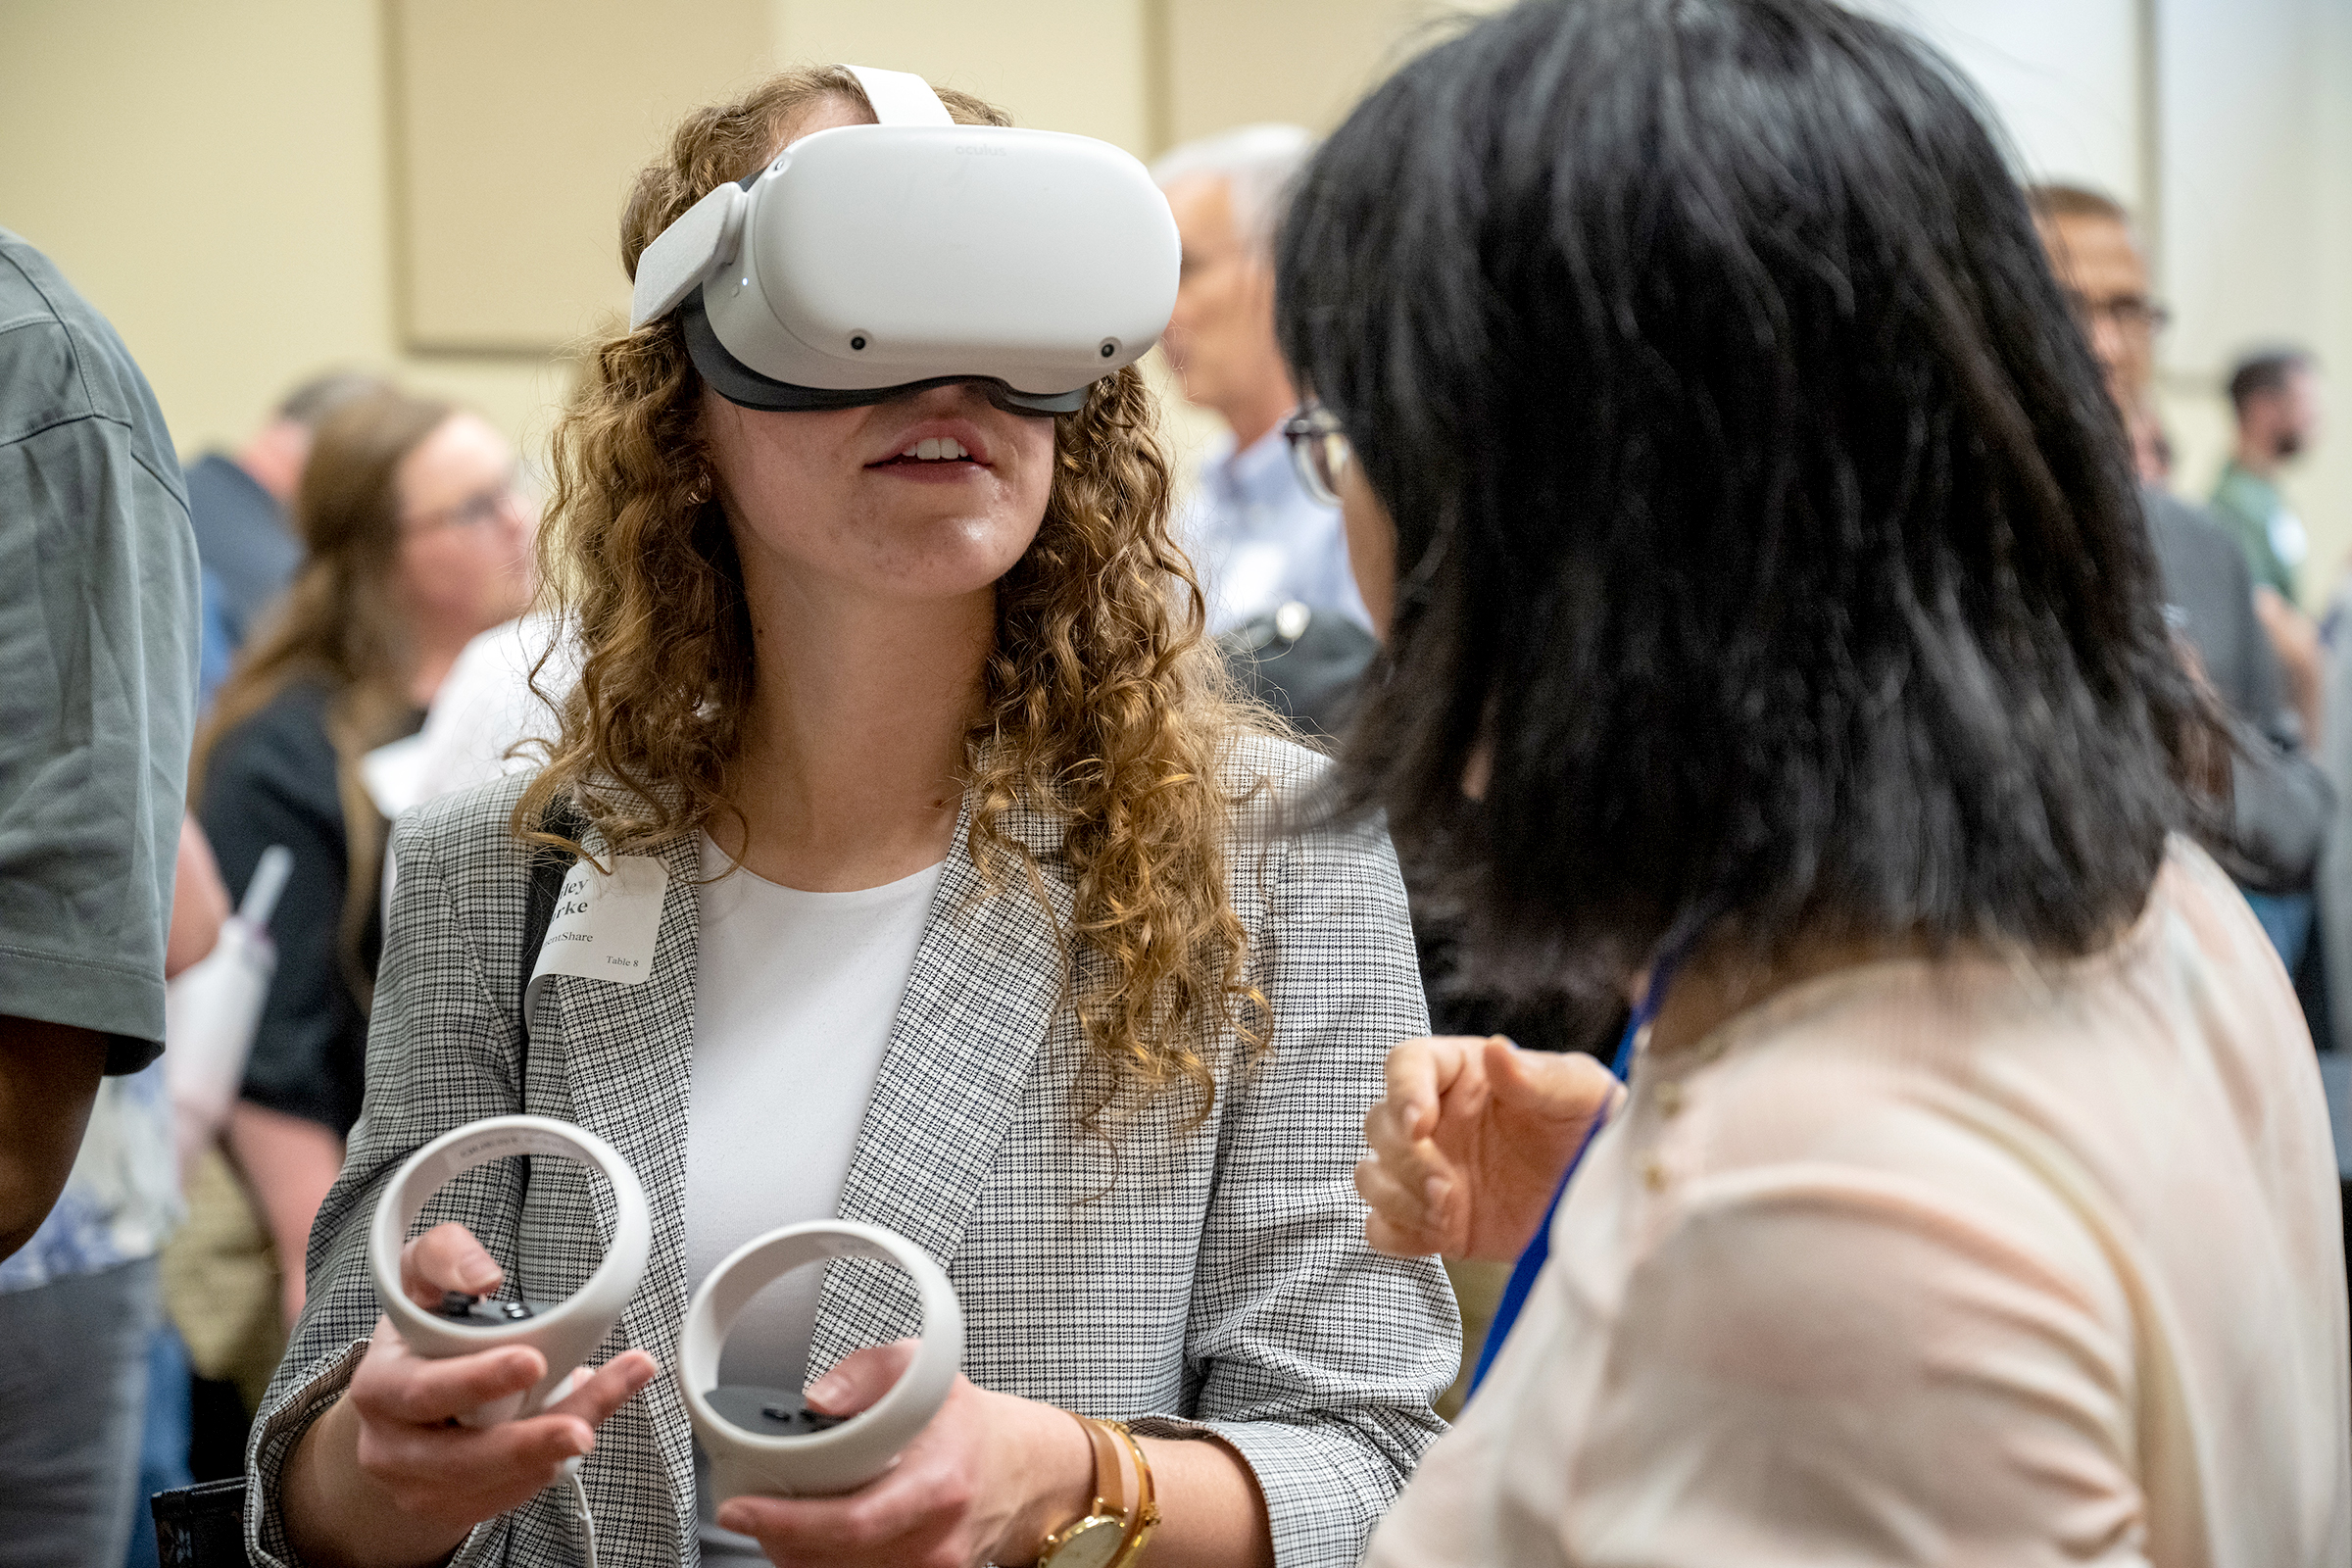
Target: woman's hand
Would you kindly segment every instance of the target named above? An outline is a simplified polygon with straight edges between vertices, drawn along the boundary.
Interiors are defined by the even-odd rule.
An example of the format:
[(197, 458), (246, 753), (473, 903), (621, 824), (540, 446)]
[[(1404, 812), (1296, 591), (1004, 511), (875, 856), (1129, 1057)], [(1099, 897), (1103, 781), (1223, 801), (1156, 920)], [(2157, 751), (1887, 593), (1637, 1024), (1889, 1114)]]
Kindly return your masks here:
[[(658, 1372), (644, 1350), (629, 1350), (575, 1383), (569, 1396), (541, 1414), (477, 1430), (455, 1426), (455, 1417), (481, 1404), (529, 1390), (548, 1370), (541, 1351), (513, 1346), (435, 1360), (415, 1355), (387, 1321), (381, 1319), (345, 1394), (308, 1432), (289, 1463), (284, 1487), (287, 1527), (304, 1560), (316, 1564), (434, 1562), (459, 1544), (473, 1526), (527, 1501), (562, 1476), (564, 1463), (591, 1450), (597, 1426)], [(461, 1224), (437, 1226), (408, 1244), (402, 1254), (402, 1287), (418, 1305), (434, 1306), (447, 1290), (488, 1295), (503, 1279), (497, 1263)]]
[[(1045, 1535), (1082, 1516), (1093, 1496), (1092, 1447), (1076, 1420), (1052, 1406), (980, 1389), (958, 1376), (940, 1411), (884, 1476), (842, 1497), (788, 1499), (747, 1495), (724, 1500), (716, 1517), (721, 1527), (754, 1537), (776, 1564), (889, 1564), (896, 1568), (967, 1568), (986, 1561), (1016, 1565), (1032, 1562)], [(865, 1409), (885, 1393), (913, 1357), (915, 1342), (904, 1341), (853, 1353), (808, 1390), (810, 1407), (828, 1415), (847, 1415)]]
[(1386, 1064), (1387, 1095), (1367, 1116), (1366, 1131), (1373, 1156), (1358, 1163), (1354, 1184), (1373, 1209), (1366, 1233), (1373, 1248), (1399, 1257), (1438, 1254), (1503, 1261), (1515, 1258), (1533, 1238), (1563, 1174), (1595, 1116), (1610, 1105), (1621, 1088), (1606, 1068), (1589, 1056), (1523, 1052), (1502, 1038), (1435, 1037), (1408, 1041), (1392, 1050)]

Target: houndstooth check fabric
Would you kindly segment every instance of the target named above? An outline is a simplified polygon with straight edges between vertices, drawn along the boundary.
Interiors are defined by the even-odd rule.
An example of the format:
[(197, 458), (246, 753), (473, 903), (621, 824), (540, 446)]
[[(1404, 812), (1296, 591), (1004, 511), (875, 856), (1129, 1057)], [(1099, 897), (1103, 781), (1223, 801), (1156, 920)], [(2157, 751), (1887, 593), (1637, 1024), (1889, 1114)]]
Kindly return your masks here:
[[(1323, 764), (1298, 747), (1257, 741), (1234, 764), (1269, 782), (1243, 810), (1232, 858), (1232, 897), (1251, 939), (1250, 977), (1273, 1004), (1273, 1051), (1251, 1065), (1221, 1042), (1213, 1112), (1197, 1126), (1167, 1098), (1092, 1138), (1079, 1126), (1086, 1059), (1054, 925), (1027, 887), (986, 888), (959, 826), (858, 1135), (838, 1214), (906, 1234), (945, 1266), (966, 1312), (966, 1372), (975, 1383), (1170, 1437), (1213, 1431), (1247, 1457), (1264, 1494), (1283, 1568), (1353, 1564), (1371, 1528), (1441, 1426), (1430, 1404), (1456, 1372), (1460, 1324), (1435, 1261), (1398, 1262), (1369, 1251), (1351, 1173), (1388, 1047), (1427, 1027), (1405, 900), (1386, 836), (1369, 826), (1285, 835), (1276, 820)], [(399, 873), (371, 1026), (365, 1109), (310, 1239), (308, 1301), (248, 1447), (252, 1560), (292, 1565), (277, 1486), (292, 1446), (345, 1385), (379, 1315), (365, 1250), (378, 1189), (416, 1148), (468, 1120), (524, 1110), (578, 1122), (609, 1140), (639, 1173), (653, 1210), (655, 1245), (644, 1281), (595, 1361), (640, 1346), (664, 1371), (602, 1427), (583, 1473), (605, 1565), (697, 1562), (691, 1429), (675, 1378), (677, 1336), (689, 1299), (682, 1240), (701, 868), (691, 835), (660, 850), (670, 873), (649, 978), (635, 986), (560, 975), (536, 994), (527, 1045), (515, 1017), (528, 866), (506, 827), (522, 780), (513, 778), (420, 808), (395, 829)], [(420, 1223), (463, 1220), (531, 1298), (567, 1296), (594, 1270), (616, 1221), (609, 1194), (579, 1165), (504, 1161), (459, 1177), (428, 1205)], [(856, 1259), (828, 1264), (811, 1347), (811, 1375), (853, 1349), (918, 1332), (912, 1286), (888, 1266)], [(561, 1491), (474, 1530), (455, 1564), (579, 1562), (580, 1543)], [(1007, 825), (1039, 858), (1054, 915), (1066, 930), (1072, 892), (1054, 819), (1024, 809)]]

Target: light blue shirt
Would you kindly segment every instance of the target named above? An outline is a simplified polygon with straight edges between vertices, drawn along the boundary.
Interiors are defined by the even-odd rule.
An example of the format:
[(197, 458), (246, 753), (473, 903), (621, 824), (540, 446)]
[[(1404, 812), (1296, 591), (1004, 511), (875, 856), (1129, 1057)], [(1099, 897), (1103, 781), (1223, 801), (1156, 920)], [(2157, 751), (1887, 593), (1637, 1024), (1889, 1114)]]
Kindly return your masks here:
[(1179, 521), (1178, 535), (1198, 570), (1207, 603), (1209, 633), (1221, 634), (1295, 600), (1314, 610), (1338, 612), (1370, 630), (1370, 617), (1351, 575), (1339, 509), (1319, 502), (1303, 487), (1279, 426), (1238, 453), (1230, 433), (1219, 436), (1200, 462), (1197, 487)]

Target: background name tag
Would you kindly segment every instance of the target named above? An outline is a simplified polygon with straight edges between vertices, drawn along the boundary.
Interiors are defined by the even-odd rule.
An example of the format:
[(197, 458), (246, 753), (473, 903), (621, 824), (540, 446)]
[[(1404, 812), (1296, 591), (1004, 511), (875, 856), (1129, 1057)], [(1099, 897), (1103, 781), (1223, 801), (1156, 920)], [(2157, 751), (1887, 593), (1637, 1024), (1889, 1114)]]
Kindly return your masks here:
[(665, 864), (651, 857), (616, 857), (608, 876), (583, 859), (572, 867), (564, 880), (531, 977), (533, 982), (552, 974), (564, 974), (629, 985), (641, 984), (649, 975), (668, 875)]

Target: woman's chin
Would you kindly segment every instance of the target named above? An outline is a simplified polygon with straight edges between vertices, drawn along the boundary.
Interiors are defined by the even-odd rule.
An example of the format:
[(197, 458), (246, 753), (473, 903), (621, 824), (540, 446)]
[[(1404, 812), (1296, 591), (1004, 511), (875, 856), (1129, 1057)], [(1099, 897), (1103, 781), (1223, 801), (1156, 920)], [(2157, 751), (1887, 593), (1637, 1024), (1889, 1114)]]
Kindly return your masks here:
[(930, 602), (949, 601), (987, 591), (1018, 564), (1035, 539), (1040, 523), (1029, 519), (1015, 520), (987, 512), (954, 511), (946, 514), (876, 520), (868, 539), (884, 543), (849, 573), (871, 596)]

